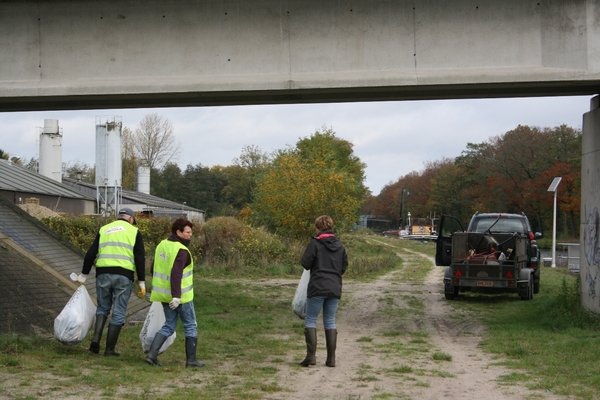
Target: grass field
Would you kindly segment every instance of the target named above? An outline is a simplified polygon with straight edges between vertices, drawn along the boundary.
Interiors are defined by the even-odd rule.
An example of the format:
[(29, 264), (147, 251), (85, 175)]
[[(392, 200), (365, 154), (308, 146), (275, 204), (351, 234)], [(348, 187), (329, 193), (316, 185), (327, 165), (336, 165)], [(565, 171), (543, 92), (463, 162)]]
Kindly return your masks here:
[[(110, 358), (88, 352), (90, 333), (87, 339), (78, 345), (66, 346), (51, 338), (32, 338), (5, 334), (0, 336), (0, 398), (23, 399), (56, 398), (201, 399), (258, 399), (285, 395), (288, 389), (281, 382), (278, 373), (282, 367), (298, 368), (295, 358), (302, 354), (305, 345), (302, 340), (303, 322), (291, 313), (291, 304), (299, 274), (287, 275), (277, 272), (276, 276), (253, 277), (211, 275), (203, 265), (202, 272), (195, 275), (195, 304), (199, 326), (198, 359), (206, 363), (206, 367), (199, 370), (186, 369), (183, 334), (180, 325), (174, 345), (158, 357), (164, 367), (152, 367), (145, 363), (139, 339), (141, 324), (129, 324), (123, 329), (117, 348), (121, 353), (120, 357)], [(488, 295), (473, 293), (462, 294), (450, 304), (458, 311), (467, 309), (488, 328), (482, 346), (485, 351), (497, 355), (500, 361), (514, 372), (502, 378), (508, 382), (518, 382), (555, 393), (582, 399), (596, 398), (600, 388), (598, 365), (600, 359), (599, 318), (578, 308), (578, 277), (560, 269), (543, 268), (541, 292), (531, 301), (520, 301), (516, 295)], [(349, 273), (345, 279), (366, 282), (391, 270), (400, 270), (401, 277), (418, 280), (420, 258), (400, 260), (393, 254), (399, 250), (424, 252), (433, 257), (434, 246), (409, 241), (371, 236), (347, 238), (349, 253), (364, 266)], [(443, 361), (446, 355), (441, 351), (437, 356)], [(417, 346), (420, 338), (413, 338)]]

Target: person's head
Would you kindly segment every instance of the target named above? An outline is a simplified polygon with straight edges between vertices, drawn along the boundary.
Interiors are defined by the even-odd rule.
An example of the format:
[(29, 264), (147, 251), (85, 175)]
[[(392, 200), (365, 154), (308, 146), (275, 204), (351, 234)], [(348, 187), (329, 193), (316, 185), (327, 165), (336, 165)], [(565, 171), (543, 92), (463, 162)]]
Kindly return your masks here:
[(127, 221), (131, 224), (134, 225), (136, 224), (135, 215), (134, 211), (130, 208), (127, 207), (120, 209), (118, 213), (118, 219), (122, 219)]
[(193, 228), (194, 224), (186, 218), (181, 217), (177, 219), (172, 223), (171, 230), (172, 234), (176, 235), (181, 238), (188, 240), (191, 238)]
[(319, 232), (327, 230), (332, 230), (334, 225), (334, 223), (331, 217), (327, 215), (323, 215), (318, 217), (317, 217), (315, 221), (315, 229)]

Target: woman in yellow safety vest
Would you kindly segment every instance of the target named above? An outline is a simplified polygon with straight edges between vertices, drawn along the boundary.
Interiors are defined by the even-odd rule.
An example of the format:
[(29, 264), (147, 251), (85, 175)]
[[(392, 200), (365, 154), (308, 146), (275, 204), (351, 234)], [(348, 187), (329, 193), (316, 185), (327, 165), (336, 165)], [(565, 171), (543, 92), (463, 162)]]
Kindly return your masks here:
[(193, 223), (185, 218), (179, 218), (173, 222), (171, 229), (171, 235), (157, 246), (154, 260), (151, 301), (158, 301), (162, 303), (165, 316), (165, 322), (154, 338), (146, 357), (146, 362), (155, 366), (161, 366), (157, 358), (159, 350), (164, 343), (175, 331), (178, 317), (184, 325), (186, 357), (186, 367), (202, 367), (206, 364), (198, 362), (196, 358), (197, 338), (197, 325), (193, 300), (194, 296), (193, 287), (193, 258), (188, 248), (192, 233)]

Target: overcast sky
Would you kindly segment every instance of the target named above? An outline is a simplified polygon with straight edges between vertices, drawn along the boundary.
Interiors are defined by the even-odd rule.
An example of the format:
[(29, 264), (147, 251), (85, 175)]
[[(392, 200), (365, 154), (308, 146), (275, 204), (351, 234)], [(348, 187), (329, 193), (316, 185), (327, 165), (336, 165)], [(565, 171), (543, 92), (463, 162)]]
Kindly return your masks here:
[(147, 114), (154, 112), (172, 121), (175, 134), (183, 149), (178, 163), (183, 170), (188, 164), (208, 166), (230, 165), (245, 145), (255, 145), (267, 152), (292, 145), (324, 126), (332, 128), (338, 136), (354, 144), (354, 152), (366, 165), (366, 184), (376, 196), (385, 185), (412, 171), (422, 171), (425, 162), (459, 156), (469, 142), (479, 143), (522, 125), (549, 127), (565, 124), (581, 129), (583, 114), (589, 110), (590, 96), (570, 97), (426, 101), (401, 101), (358, 103), (175, 108), (0, 113), (0, 149), (27, 160), (39, 154), (39, 133), (45, 119), (58, 119), (63, 136), (62, 162), (83, 162), (91, 166), (95, 163), (95, 116), (120, 116), (124, 125), (134, 131), (141, 119)]

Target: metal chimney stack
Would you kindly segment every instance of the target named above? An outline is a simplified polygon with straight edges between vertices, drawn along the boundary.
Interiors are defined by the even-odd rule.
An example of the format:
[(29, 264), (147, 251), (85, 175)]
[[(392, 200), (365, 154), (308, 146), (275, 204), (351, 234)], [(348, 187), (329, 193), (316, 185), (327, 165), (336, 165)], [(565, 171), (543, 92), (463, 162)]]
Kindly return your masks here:
[(138, 175), (137, 180), (137, 191), (146, 194), (150, 194), (150, 167), (144, 164), (138, 166), (138, 172), (137, 170)]
[(57, 119), (44, 119), (44, 128), (40, 128), (39, 145), (39, 173), (56, 181), (62, 183), (62, 131), (59, 127)]

